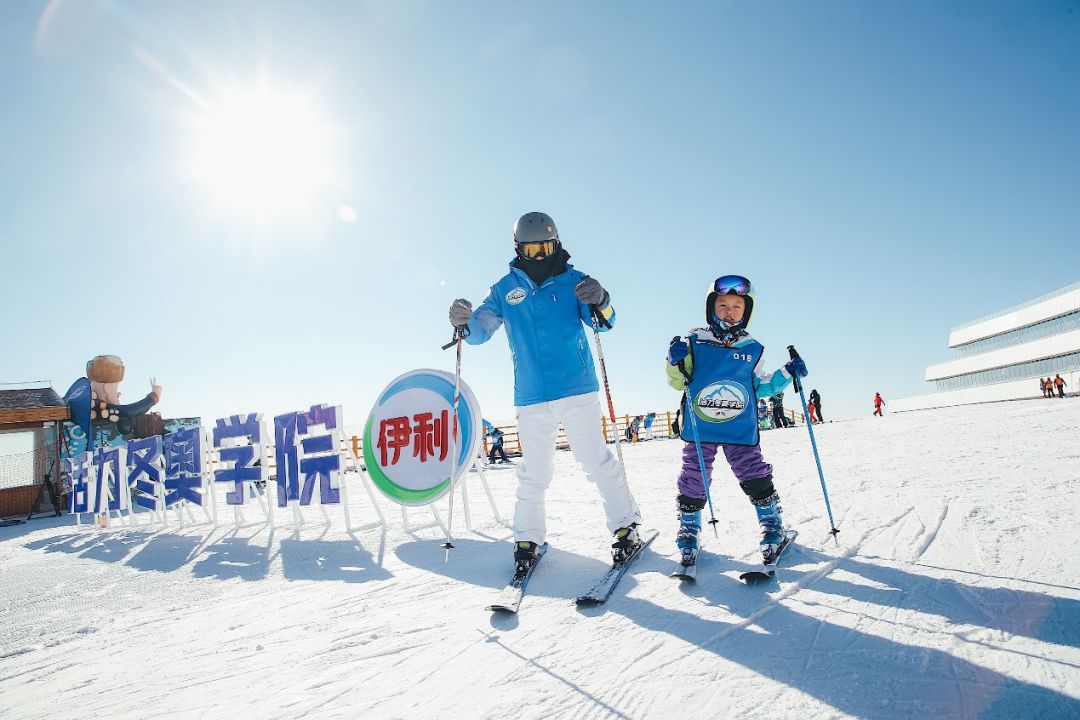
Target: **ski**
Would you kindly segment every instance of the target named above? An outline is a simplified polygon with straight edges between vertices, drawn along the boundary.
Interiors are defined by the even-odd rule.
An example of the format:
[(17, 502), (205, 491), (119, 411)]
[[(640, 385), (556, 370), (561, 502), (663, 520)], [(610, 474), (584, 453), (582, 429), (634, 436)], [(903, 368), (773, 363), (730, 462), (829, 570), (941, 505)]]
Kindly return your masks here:
[(705, 543), (701, 543), (697, 549), (692, 563), (688, 565), (684, 564), (681, 556), (677, 563), (675, 569), (670, 573), (670, 577), (679, 579), (685, 582), (695, 582), (697, 574), (698, 561)]
[(636, 549), (627, 558), (620, 562), (613, 563), (597, 584), (585, 594), (575, 598), (575, 604), (589, 606), (602, 604), (607, 600), (632, 563), (651, 543), (660, 534), (656, 529), (646, 535)]
[(798, 536), (798, 531), (794, 530), (786, 531), (784, 540), (778, 548), (776, 553), (770, 562), (762, 564), (761, 570), (748, 571), (740, 574), (740, 580), (748, 584), (755, 584), (767, 582), (775, 578), (776, 566), (782, 555), (787, 548), (794, 540)]
[(503, 613), (517, 613), (529, 580), (549, 546), (546, 542), (539, 547), (537, 555), (525, 573), (520, 576), (516, 573), (496, 598), (494, 602), (485, 608), (489, 611)]

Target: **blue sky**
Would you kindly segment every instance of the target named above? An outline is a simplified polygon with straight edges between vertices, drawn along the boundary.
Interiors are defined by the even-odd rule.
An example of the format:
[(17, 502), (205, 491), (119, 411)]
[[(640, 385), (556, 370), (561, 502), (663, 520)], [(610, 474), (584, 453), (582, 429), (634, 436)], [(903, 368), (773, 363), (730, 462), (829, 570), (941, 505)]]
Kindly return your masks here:
[[(829, 418), (869, 414), (875, 390), (890, 398), (930, 391), (922, 379), (926, 364), (946, 359), (949, 327), (1080, 280), (1080, 2), (560, 3), (229, 3), (15, 2), (0, 2), (0, 261), (4, 269), (0, 383), (46, 378), (62, 393), (94, 354), (119, 354), (128, 366), (125, 400), (141, 398), (152, 375), (164, 386), (163, 415), (207, 418), (243, 411), (281, 412), (323, 402), (344, 404), (347, 424), (360, 425), (381, 387), (402, 372), (422, 367), (453, 369), (446, 312), (454, 296), (480, 302), (512, 256), (510, 225), (526, 210), (552, 214), (575, 264), (610, 289), (620, 323), (602, 339), (618, 413), (675, 408), (661, 368), (667, 341), (702, 321), (704, 289), (718, 274), (745, 273), (758, 289), (753, 330), (775, 366), (785, 361), (787, 343), (800, 347)], [(209, 117), (258, 86), (318, 119), (322, 164), (298, 203), (254, 199), (240, 183), (217, 184), (197, 167)], [(466, 348), (463, 373), (488, 417), (512, 418), (512, 363), (502, 333), (484, 346)], [(267, 176), (282, 147), (270, 147)]]

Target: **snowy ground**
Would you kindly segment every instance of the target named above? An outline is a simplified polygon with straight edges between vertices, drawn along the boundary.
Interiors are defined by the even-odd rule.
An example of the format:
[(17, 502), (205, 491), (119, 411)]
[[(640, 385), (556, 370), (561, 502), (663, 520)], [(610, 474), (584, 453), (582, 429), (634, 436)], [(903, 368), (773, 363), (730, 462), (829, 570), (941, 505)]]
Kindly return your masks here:
[[(841, 542), (832, 542), (805, 428), (763, 434), (789, 524), (801, 530), (800, 544), (789, 551), (779, 585), (751, 589), (736, 579), (757, 553), (753, 512), (726, 469), (718, 473), (714, 493), (720, 540), (709, 539), (697, 585), (682, 585), (666, 576), (674, 561), (673, 482), (680, 443), (657, 441), (624, 447), (629, 476), (647, 518), (662, 534), (606, 606), (581, 610), (570, 602), (606, 567), (607, 541), (596, 496), (565, 452), (550, 497), (551, 550), (535, 575), (519, 616), (493, 616), (483, 610), (510, 571), (509, 531), (493, 521), (477, 487), (472, 496), (475, 534), (461, 536), (447, 565), (435, 530), (408, 535), (392, 513), (390, 533), (344, 533), (342, 524), (269, 533), (265, 528), (76, 529), (68, 517), (0, 530), (0, 718), (576, 718), (1080, 717), (1080, 560), (1070, 551), (1080, 536), (1073, 522), (1080, 509), (1080, 400), (1005, 403), (831, 423), (816, 428)], [(488, 474), (504, 515), (512, 509), (513, 472), (503, 468)], [(370, 513), (353, 492), (354, 516)]]

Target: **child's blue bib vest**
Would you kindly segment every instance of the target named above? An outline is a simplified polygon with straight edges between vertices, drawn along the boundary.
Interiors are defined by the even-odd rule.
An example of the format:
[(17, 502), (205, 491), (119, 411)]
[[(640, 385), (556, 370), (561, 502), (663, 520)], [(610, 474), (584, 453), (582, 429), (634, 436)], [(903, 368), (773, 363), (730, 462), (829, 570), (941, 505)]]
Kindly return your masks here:
[(765, 349), (761, 344), (753, 340), (738, 347), (724, 347), (718, 344), (700, 342), (691, 336), (690, 341), (693, 359), (691, 380), (687, 387), (695, 420), (687, 418), (681, 423), (681, 436), (684, 440), (750, 446), (759, 444), (759, 429), (756, 410), (757, 400), (754, 385), (754, 370)]

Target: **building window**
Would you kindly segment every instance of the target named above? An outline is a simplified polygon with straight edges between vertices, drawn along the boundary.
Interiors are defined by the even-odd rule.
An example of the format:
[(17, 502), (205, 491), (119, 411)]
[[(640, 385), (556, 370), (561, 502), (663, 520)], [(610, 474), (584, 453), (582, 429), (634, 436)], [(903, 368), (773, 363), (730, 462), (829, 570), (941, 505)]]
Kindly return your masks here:
[(1051, 376), (1058, 373), (1080, 370), (1080, 352), (1077, 352), (1052, 358), (1028, 362), (966, 374), (935, 381), (936, 389), (941, 392), (982, 386), (1023, 379), (1029, 379), (1034, 383), (1036, 378)]
[(966, 344), (957, 346), (953, 348), (959, 359), (1052, 336), (1075, 330), (1080, 328), (1080, 310), (1062, 316)]

